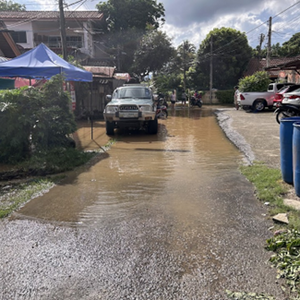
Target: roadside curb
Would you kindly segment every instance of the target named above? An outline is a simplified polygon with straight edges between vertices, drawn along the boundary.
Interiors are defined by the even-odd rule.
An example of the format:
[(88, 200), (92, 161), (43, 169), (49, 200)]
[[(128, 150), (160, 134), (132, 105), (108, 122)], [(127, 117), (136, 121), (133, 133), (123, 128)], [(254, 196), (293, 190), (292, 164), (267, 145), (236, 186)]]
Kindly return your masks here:
[(245, 160), (245, 164), (249, 165), (253, 164), (254, 160), (255, 160), (255, 156), (250, 146), (246, 141), (244, 137), (235, 130), (233, 128), (231, 125), (233, 119), (220, 109), (219, 109), (215, 111), (219, 125), (224, 132), (227, 137), (244, 155)]

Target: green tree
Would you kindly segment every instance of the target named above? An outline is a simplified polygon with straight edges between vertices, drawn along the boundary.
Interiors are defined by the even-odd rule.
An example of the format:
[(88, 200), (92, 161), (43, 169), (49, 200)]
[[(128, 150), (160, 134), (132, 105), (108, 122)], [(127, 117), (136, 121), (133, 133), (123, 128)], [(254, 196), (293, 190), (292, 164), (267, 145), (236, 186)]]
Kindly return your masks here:
[(241, 77), (252, 55), (252, 49), (249, 45), (246, 35), (234, 29), (222, 27), (224, 28), (212, 30), (202, 42), (197, 53), (197, 63), (193, 77), (194, 85), (202, 89), (208, 89), (210, 84), (210, 61), (212, 56), (213, 66), (213, 87), (219, 89), (229, 89), (236, 85), (236, 84)]
[(239, 80), (238, 87), (239, 85), (239, 91), (242, 92), (262, 92), (267, 91), (269, 83), (270, 83), (269, 75), (267, 72), (263, 71), (259, 71), (250, 76), (247, 76)]
[(290, 57), (295, 56), (300, 54), (300, 32), (294, 34), (291, 39), (286, 42), (285, 41), (282, 45), (282, 56), (288, 56)]
[(142, 77), (147, 76), (151, 72), (155, 73), (163, 68), (164, 65), (169, 62), (170, 58), (174, 55), (175, 49), (172, 47), (170, 38), (164, 33), (160, 31), (156, 30), (152, 30), (145, 34), (142, 39), (140, 45), (136, 51), (134, 57), (134, 61), (132, 69), (136, 74)]
[(115, 57), (117, 68), (123, 71), (128, 71), (132, 65), (134, 58), (134, 54), (143, 36), (146, 32), (148, 27), (150, 26), (155, 29), (158, 29), (160, 25), (164, 23), (164, 8), (162, 4), (154, 0), (109, 0), (106, 2), (101, 2), (96, 6), (99, 12), (103, 13), (103, 25), (98, 29), (103, 31), (102, 41), (105, 43), (105, 48), (107, 52)]
[(16, 3), (12, 1), (10, 1), (0, 0), (0, 11), (25, 11), (26, 9), (25, 5), (23, 5)]
[(157, 90), (165, 94), (170, 91), (173, 90), (177, 89), (181, 84), (182, 82), (180, 75), (173, 73), (175, 74), (168, 74), (160, 72), (159, 74), (155, 75), (154, 74), (153, 81), (154, 85)]
[(183, 84), (183, 89), (186, 90), (187, 86), (187, 73), (193, 62), (195, 58), (195, 54), (196, 48), (193, 44), (186, 40), (182, 44), (178, 46), (177, 51), (177, 53), (176, 62), (179, 68), (179, 69), (183, 76), (183, 81), (182, 86)]

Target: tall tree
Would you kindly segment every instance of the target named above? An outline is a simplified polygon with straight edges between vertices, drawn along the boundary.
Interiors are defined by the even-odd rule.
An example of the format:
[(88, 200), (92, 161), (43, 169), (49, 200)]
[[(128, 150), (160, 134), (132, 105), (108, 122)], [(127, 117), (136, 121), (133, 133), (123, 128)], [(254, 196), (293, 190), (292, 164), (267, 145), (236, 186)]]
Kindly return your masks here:
[(146, 34), (144, 35), (138, 48), (135, 53), (134, 57), (134, 61), (132, 70), (138, 75), (142, 77), (149, 75), (150, 71), (155, 73), (163, 68), (164, 65), (169, 62), (174, 55), (175, 51), (171, 44), (171, 39), (164, 33), (160, 31), (156, 30), (151, 30)]
[(187, 86), (186, 87), (187, 76), (187, 72), (190, 67), (195, 59), (195, 55), (196, 47), (188, 41), (187, 40), (182, 43), (182, 44), (178, 46), (177, 53), (177, 58), (176, 60), (181, 72), (182, 72), (183, 76), (183, 89), (186, 90)]
[(288, 56), (290, 57), (295, 56), (300, 54), (300, 32), (294, 34), (291, 39), (286, 42), (285, 41), (282, 45), (282, 56)]
[(193, 77), (194, 84), (202, 89), (208, 89), (210, 84), (210, 71), (211, 57), (213, 62), (213, 87), (219, 89), (229, 89), (236, 85), (239, 79), (247, 66), (252, 54), (252, 49), (249, 45), (246, 35), (234, 29), (222, 27), (224, 28), (212, 30), (203, 41), (200, 46), (197, 55), (197, 63)]
[(10, 1), (0, 0), (0, 11), (25, 11), (26, 9), (25, 5), (23, 5), (16, 3), (12, 1)]
[(164, 9), (163, 4), (159, 3), (155, 0), (109, 0), (106, 2), (101, 2), (96, 6), (99, 12), (103, 13), (105, 20), (100, 28), (104, 34), (101, 40), (105, 40), (106, 46), (116, 58), (118, 69), (127, 70), (132, 64), (134, 57), (134, 53), (138, 46), (142, 37), (146, 32), (148, 25), (156, 29), (162, 24), (164, 23)]
[(106, 2), (101, 2), (96, 5), (97, 9), (103, 14), (106, 21), (104, 29), (108, 31), (113, 32), (126, 31), (126, 29), (133, 28), (145, 30), (148, 25), (152, 25), (156, 29), (159, 27), (161, 22), (164, 22), (164, 8), (162, 3), (158, 3), (154, 0), (109, 0)]

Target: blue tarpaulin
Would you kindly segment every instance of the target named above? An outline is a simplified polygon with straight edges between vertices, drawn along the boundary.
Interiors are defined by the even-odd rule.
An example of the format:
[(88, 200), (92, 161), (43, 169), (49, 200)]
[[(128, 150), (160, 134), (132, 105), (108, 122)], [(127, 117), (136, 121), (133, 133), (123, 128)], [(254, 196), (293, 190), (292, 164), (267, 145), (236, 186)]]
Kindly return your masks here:
[(66, 81), (77, 81), (92, 82), (92, 73), (79, 68), (69, 63), (60, 57), (42, 43), (29, 51), (24, 53), (17, 57), (5, 62), (0, 62), (0, 77), (20, 77), (32, 79), (49, 79), (53, 76), (58, 74), (62, 74)]

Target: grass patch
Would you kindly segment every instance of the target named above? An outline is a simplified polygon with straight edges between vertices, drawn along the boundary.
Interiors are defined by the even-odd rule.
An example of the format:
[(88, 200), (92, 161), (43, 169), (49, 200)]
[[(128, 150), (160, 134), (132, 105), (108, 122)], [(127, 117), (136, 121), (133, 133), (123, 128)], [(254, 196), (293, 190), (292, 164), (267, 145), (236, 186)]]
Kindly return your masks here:
[(55, 182), (59, 181), (61, 177), (56, 177), (54, 178), (48, 178), (36, 179), (32, 180), (19, 184), (13, 184), (5, 186), (0, 190), (0, 218), (6, 217), (12, 213), (15, 210), (19, 209), (23, 204), (47, 191), (55, 185)]
[[(15, 178), (24, 178), (23, 183), (7, 183), (7, 185), (0, 188), (0, 218), (4, 218), (11, 214), (14, 211), (20, 208), (23, 204), (47, 191), (63, 178), (65, 177), (64, 172), (72, 170), (77, 167), (85, 164), (98, 154), (99, 154), (99, 151), (92, 151), (84, 152), (74, 148), (70, 148), (58, 147), (45, 152), (36, 153), (28, 160), (16, 166), (12, 166), (11, 171), (4, 172), (2, 175), (2, 181), (8, 181)], [(102, 147), (100, 152), (106, 152), (116, 140), (110, 140), (106, 145)], [(27, 175), (35, 178), (27, 181), (26, 179)], [(50, 177), (51, 174), (58, 174)]]
[(289, 228), (296, 228), (300, 230), (300, 213), (293, 208), (284, 204), (283, 199), (288, 192), (290, 190), (291, 186), (285, 183), (282, 179), (281, 171), (277, 169), (270, 168), (263, 164), (258, 162), (253, 165), (249, 166), (242, 166), (240, 169), (242, 173), (254, 186), (256, 190), (256, 194), (258, 199), (263, 202), (269, 204), (269, 212), (271, 216), (275, 215), (279, 213), (289, 213)]
[(253, 183), (256, 189), (257, 196), (261, 201), (268, 202), (275, 204), (281, 202), (282, 198), (289, 190), (289, 186), (283, 182), (280, 170), (266, 167), (263, 163), (255, 163), (254, 165), (248, 166), (243, 166), (240, 168), (243, 175), (245, 175), (248, 180)]
[[(277, 224), (274, 229), (281, 229), (274, 232), (274, 236), (266, 241), (266, 250), (275, 252), (270, 259), (271, 264), (277, 268), (278, 272), (278, 278), (282, 278), (285, 279), (285, 284), (281, 287), (288, 297), (287, 299), (300, 299), (300, 212), (288, 206), (284, 205), (283, 198), (292, 187), (282, 180), (281, 170), (270, 168), (261, 163), (257, 162), (251, 166), (242, 166), (240, 169), (242, 173), (255, 187), (257, 197), (260, 201), (269, 203), (269, 211), (270, 215), (274, 215), (278, 213), (288, 213), (289, 225)], [(226, 295), (229, 297), (233, 297), (233, 299), (274, 299), (272, 298), (265, 297), (259, 298), (247, 298), (246, 294), (238, 293), (240, 297), (236, 297), (237, 294), (230, 292)]]
[(32, 175), (41, 175), (54, 174), (63, 172), (71, 170), (79, 166), (84, 164), (97, 154), (94, 152), (85, 152), (72, 148), (67, 148), (61, 147), (59, 148), (55, 148), (46, 152), (42, 152), (36, 153), (28, 160), (19, 165), (21, 169), (29, 171)]

